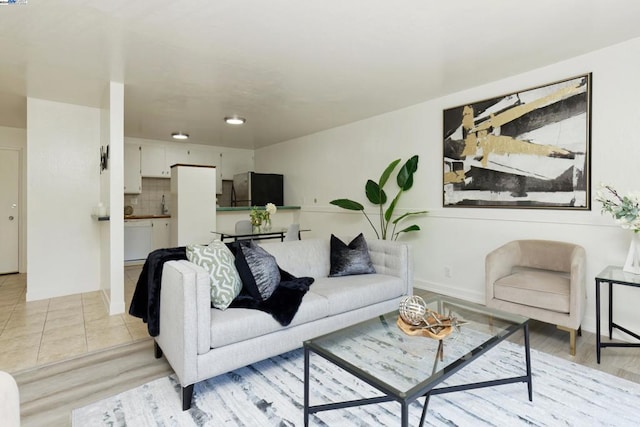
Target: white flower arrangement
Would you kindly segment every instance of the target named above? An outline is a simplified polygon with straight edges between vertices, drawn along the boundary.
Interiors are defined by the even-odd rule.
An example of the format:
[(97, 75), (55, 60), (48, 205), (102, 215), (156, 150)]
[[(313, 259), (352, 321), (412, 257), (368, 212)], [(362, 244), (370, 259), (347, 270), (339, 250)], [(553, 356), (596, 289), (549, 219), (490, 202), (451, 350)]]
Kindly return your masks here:
[(265, 211), (270, 215), (275, 215), (275, 214), (277, 211), (277, 207), (272, 203), (267, 203), (265, 206)]
[(631, 230), (635, 233), (640, 232), (640, 193), (636, 192), (630, 192), (625, 195), (620, 195), (612, 186), (602, 184), (596, 195), (596, 200), (602, 203), (602, 213), (606, 212), (611, 214), (616, 221), (622, 228)]
[(263, 222), (269, 223), (271, 215), (274, 215), (277, 211), (277, 207), (272, 203), (267, 203), (264, 210), (258, 210), (258, 208), (254, 206), (250, 213), (250, 218), (253, 226), (261, 226)]

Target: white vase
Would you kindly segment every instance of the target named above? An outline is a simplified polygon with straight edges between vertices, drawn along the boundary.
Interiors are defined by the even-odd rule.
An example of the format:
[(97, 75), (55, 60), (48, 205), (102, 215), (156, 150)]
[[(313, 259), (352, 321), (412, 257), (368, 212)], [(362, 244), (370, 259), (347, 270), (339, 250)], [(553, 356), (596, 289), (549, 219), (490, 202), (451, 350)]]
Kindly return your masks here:
[(629, 249), (625, 263), (622, 271), (628, 272), (634, 274), (640, 274), (640, 233), (636, 233), (634, 232), (632, 236)]

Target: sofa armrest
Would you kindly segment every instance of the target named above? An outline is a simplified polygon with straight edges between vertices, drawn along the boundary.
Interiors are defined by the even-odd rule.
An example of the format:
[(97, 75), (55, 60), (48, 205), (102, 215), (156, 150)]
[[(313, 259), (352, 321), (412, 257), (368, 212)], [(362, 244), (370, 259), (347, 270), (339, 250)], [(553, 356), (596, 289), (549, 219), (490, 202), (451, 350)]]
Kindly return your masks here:
[(406, 285), (406, 294), (411, 295), (413, 291), (413, 262), (409, 245), (402, 242), (382, 240), (367, 240), (367, 244), (371, 260), (377, 273), (400, 277)]
[(10, 427), (20, 427), (20, 401), (19, 390), (16, 381), (9, 373), (0, 370), (0, 414), (2, 418), (3, 426)]
[(486, 292), (485, 301), (487, 305), (494, 297), (494, 285), (497, 280), (510, 274), (514, 266), (518, 265), (520, 258), (520, 248), (518, 242), (512, 241), (494, 250), (487, 255), (485, 259), (485, 290)]
[(210, 321), (211, 311), (209, 278), (207, 272), (199, 266), (184, 260), (165, 262), (163, 269), (160, 302), (160, 334), (155, 338), (167, 359), (176, 373), (183, 387), (195, 383), (197, 379), (197, 355), (209, 351), (210, 345)]

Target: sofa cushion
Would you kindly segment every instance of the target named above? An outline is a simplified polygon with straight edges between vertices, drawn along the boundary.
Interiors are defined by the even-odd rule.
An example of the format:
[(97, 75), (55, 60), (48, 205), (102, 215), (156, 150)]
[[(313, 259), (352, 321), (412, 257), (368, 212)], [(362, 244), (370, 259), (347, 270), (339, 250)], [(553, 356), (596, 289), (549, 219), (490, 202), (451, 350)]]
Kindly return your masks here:
[(236, 252), (236, 264), (245, 290), (255, 299), (264, 301), (270, 297), (280, 282), (280, 274), (278, 266), (274, 257), (258, 246), (252, 240), (245, 244), (241, 244)]
[(303, 240), (283, 242), (261, 242), (260, 246), (275, 257), (280, 268), (298, 277), (306, 276), (316, 278), (328, 276), (330, 267), (330, 250), (329, 239), (303, 239)]
[(366, 240), (361, 232), (357, 237), (352, 240), (348, 245), (332, 234), (330, 241), (330, 276), (334, 277), (352, 275), (367, 274), (376, 273), (371, 261)]
[(563, 313), (569, 313), (570, 303), (570, 278), (565, 274), (532, 269), (517, 271), (510, 275), (501, 278), (494, 283), (494, 294), (496, 299), (502, 300), (534, 307), (547, 309)]
[(323, 296), (328, 299), (329, 307), (328, 315), (333, 315), (341, 313), (402, 296), (406, 291), (406, 287), (400, 278), (392, 276), (379, 274), (368, 274), (366, 275), (360, 275), (337, 277), (320, 278), (315, 281), (313, 285), (312, 292)]
[(238, 295), (242, 287), (242, 283), (238, 272), (234, 263), (234, 256), (225, 244), (218, 241), (214, 241), (207, 246), (201, 245), (188, 245), (186, 248), (186, 256), (189, 261), (204, 268), (208, 273), (210, 281), (210, 286), (211, 304), (216, 308), (223, 310), (227, 308)]
[[(225, 311), (211, 310), (211, 348), (219, 347), (253, 338), (284, 329), (270, 314), (258, 310), (239, 308), (230, 308)], [(287, 327), (291, 327), (313, 321), (327, 316), (329, 311), (327, 299), (312, 292), (307, 292), (303, 299), (293, 320)]]

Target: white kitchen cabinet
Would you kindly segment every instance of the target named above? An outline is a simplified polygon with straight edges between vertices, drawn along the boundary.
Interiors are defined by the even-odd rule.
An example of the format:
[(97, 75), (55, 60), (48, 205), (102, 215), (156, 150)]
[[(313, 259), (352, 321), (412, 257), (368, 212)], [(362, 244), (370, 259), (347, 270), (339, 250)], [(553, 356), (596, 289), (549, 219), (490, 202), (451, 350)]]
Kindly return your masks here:
[(169, 171), (172, 165), (179, 164), (190, 164), (189, 149), (180, 144), (176, 143), (166, 147), (166, 166)]
[(170, 170), (171, 166), (176, 164), (206, 166), (216, 166), (216, 171), (217, 177), (216, 184), (217, 188), (216, 190), (219, 195), (222, 191), (221, 163), (222, 157), (220, 151), (211, 147), (194, 148), (193, 146), (187, 147), (177, 145), (167, 147), (166, 155), (167, 157), (167, 166)]
[(153, 250), (157, 249), (166, 248), (170, 247), (170, 225), (171, 221), (170, 218), (161, 218), (157, 219), (152, 219), (152, 242)]
[(150, 220), (139, 220), (124, 220), (124, 261), (141, 261), (145, 260), (152, 249), (152, 224)]
[(142, 177), (159, 178), (170, 178), (170, 172), (167, 166), (166, 157), (166, 150), (164, 146), (141, 145), (141, 173)]
[(140, 194), (142, 189), (141, 186), (142, 182), (141, 177), (141, 156), (140, 147), (136, 145), (124, 144), (124, 194)]
[(220, 175), (221, 179), (232, 180), (235, 174), (242, 173), (255, 170), (253, 153), (249, 150), (235, 150), (231, 151), (223, 152), (220, 168)]
[(190, 160), (189, 164), (209, 166), (216, 166), (216, 192), (221, 195), (222, 192), (222, 178), (221, 174), (222, 166), (221, 168), (222, 157), (221, 152), (212, 148), (210, 149), (205, 148), (201, 149), (190, 149)]

